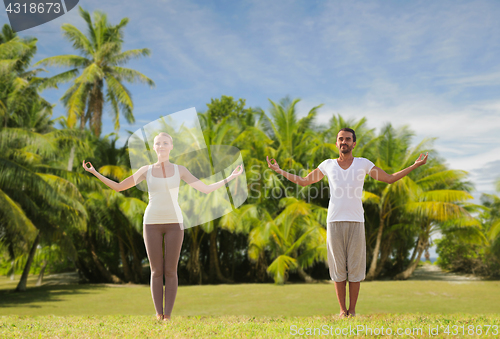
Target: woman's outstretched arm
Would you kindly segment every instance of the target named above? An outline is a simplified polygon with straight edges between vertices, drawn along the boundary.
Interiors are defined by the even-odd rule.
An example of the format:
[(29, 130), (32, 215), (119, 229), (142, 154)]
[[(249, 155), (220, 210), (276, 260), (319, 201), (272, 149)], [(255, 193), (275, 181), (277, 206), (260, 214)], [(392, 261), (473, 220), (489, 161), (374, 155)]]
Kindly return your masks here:
[[(147, 170), (147, 166), (142, 167), (132, 175), (122, 181), (122, 182), (118, 183), (106, 177), (101, 174), (94, 168), (90, 162), (85, 163), (83, 160), (83, 166), (85, 170), (93, 174), (106, 185), (117, 192), (123, 191), (139, 184), (145, 177), (145, 173)], [(85, 165), (90, 164), (90, 168)]]
[(208, 185), (204, 183), (199, 179), (192, 175), (186, 167), (179, 165), (180, 178), (192, 187), (201, 192), (207, 194), (221, 187), (226, 183), (234, 179), (242, 173), (243, 173), (243, 169), (242, 165), (237, 166), (236, 168), (229, 177), (218, 182)]

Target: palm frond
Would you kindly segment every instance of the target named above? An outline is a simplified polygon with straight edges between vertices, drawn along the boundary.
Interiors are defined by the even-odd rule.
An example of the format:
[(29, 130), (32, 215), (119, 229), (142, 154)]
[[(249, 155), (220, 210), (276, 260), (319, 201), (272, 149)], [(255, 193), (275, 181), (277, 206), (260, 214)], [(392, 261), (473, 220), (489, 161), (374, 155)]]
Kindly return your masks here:
[(121, 80), (122, 79), (130, 83), (136, 83), (134, 82), (144, 83), (148, 84), (152, 89), (155, 85), (154, 81), (147, 77), (143, 74), (135, 70), (127, 68), (116, 66), (112, 66), (108, 68), (111, 70), (114, 77)]
[(284, 284), (286, 277), (286, 272), (291, 271), (289, 270), (294, 270), (298, 267), (297, 260), (289, 256), (285, 255), (280, 255), (268, 266), (267, 272), (272, 275), (276, 284)]

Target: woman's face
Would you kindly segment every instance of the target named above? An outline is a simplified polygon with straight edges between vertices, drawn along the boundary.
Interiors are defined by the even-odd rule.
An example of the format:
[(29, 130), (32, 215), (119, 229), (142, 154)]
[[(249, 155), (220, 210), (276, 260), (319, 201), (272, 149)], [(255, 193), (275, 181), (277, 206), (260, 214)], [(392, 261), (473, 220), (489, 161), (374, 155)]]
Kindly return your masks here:
[(168, 155), (173, 148), (173, 145), (171, 140), (169, 137), (165, 136), (156, 136), (154, 140), (154, 149), (158, 156), (159, 155)]

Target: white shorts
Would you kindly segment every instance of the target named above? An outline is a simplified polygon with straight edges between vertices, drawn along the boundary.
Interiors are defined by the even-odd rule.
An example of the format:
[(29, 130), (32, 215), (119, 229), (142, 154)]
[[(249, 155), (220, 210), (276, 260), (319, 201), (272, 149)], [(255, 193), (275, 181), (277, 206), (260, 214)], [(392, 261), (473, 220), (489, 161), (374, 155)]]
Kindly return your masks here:
[(364, 222), (340, 221), (327, 223), (327, 255), (331, 279), (338, 283), (348, 279), (351, 282), (359, 282), (365, 279), (366, 269), (366, 246)]

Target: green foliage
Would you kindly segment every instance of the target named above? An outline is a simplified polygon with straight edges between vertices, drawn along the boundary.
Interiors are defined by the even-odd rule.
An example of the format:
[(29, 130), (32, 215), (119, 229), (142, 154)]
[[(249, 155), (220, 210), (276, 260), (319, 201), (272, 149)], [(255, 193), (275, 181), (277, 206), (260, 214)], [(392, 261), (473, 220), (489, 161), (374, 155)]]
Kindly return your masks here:
[(44, 80), (43, 88), (57, 88), (59, 83), (73, 82), (61, 99), (68, 112), (67, 123), (69, 127), (74, 127), (79, 117), (82, 130), (88, 120), (92, 130), (96, 136), (100, 136), (101, 130), (103, 108), (105, 103), (110, 104), (116, 131), (120, 126), (119, 118), (121, 113), (130, 124), (135, 121), (132, 113), (133, 109), (133, 104), (130, 91), (124, 86), (124, 82), (132, 83), (139, 82), (154, 86), (154, 82), (143, 74), (135, 70), (122, 67), (130, 59), (150, 55), (150, 50), (146, 48), (125, 51), (121, 50), (123, 43), (123, 30), (130, 19), (124, 18), (116, 25), (112, 25), (108, 22), (106, 14), (96, 10), (93, 15), (93, 20), (88, 12), (79, 7), (79, 13), (87, 24), (88, 32), (88, 37), (71, 24), (63, 24), (62, 29), (65, 38), (72, 42), (74, 47), (81, 55), (65, 55), (49, 57), (38, 62), (39, 65), (70, 67), (70, 70)]
[(482, 256), (480, 252), (480, 246), (465, 243), (460, 241), (457, 237), (451, 234), (447, 234), (441, 239), (434, 240), (437, 247), (436, 251), (439, 256), (436, 263), (442, 268), (450, 271), (470, 274), (487, 275), (488, 271), (488, 267), (483, 263)]
[(453, 271), (496, 277), (500, 276), (500, 197), (493, 195), (483, 194), (481, 198), (482, 204), (478, 218), (480, 226), (468, 231), (456, 224), (449, 224), (445, 230), (444, 238), (437, 242), (437, 250), (439, 254), (438, 263), (441, 267)]
[[(354, 156), (369, 158), (390, 174), (412, 165), (420, 152), (429, 151), (431, 158), (425, 167), (417, 169), (403, 179), (390, 185), (367, 178), (363, 197), (366, 217), (368, 259), (374, 259), (374, 275), (395, 275), (408, 270), (429, 242), (430, 235), (452, 219), (461, 233), (468, 233), (475, 240), (484, 261), (497, 263), (500, 252), (500, 222), (491, 202), (488, 213), (481, 216), (481, 231), (478, 220), (471, 217), (472, 207), (467, 204), (471, 189), (464, 171), (448, 170), (433, 148), (431, 140), (423, 140), (412, 149), (413, 133), (408, 126), (397, 127), (387, 124), (378, 132), (368, 126), (366, 118), (347, 120), (340, 115), (333, 116), (326, 125), (316, 126), (315, 120), (321, 105), (311, 108), (305, 117), (299, 119), (296, 107), (300, 99), (285, 98), (277, 102), (271, 101), (268, 111), (246, 107), (245, 99), (223, 96), (210, 100), (207, 111), (198, 114), (207, 145), (232, 145), (240, 149), (245, 164), (249, 194), (247, 201), (236, 212), (187, 232), (180, 259), (180, 280), (199, 283), (231, 280), (264, 282), (271, 278), (283, 285), (292, 273), (309, 282), (313, 272), (324, 271), (315, 278), (326, 278), (325, 223), (328, 203), (328, 194), (312, 195), (314, 189), (327, 186), (327, 178), (309, 188), (301, 188), (268, 169), (265, 156), (275, 158), (283, 169), (303, 177), (325, 159), (337, 157), (336, 138), (339, 128), (348, 127), (356, 129), (357, 141)], [(126, 18), (115, 25), (109, 24), (106, 14), (96, 11), (92, 16), (80, 7), (80, 14), (89, 29), (87, 35), (68, 23), (61, 28), (79, 55), (53, 56), (40, 61), (40, 65), (69, 67), (69, 70), (48, 79), (38, 78), (41, 69), (30, 69), (30, 63), (36, 52), (36, 38), (20, 38), (5, 25), (0, 36), (0, 72), (4, 80), (0, 84), (0, 202), (0, 251), (3, 256), (3, 270), (8, 273), (22, 266), (35, 236), (41, 230), (40, 248), (72, 260), (82, 274), (94, 282), (147, 282), (148, 275), (142, 264), (147, 260), (142, 238), (142, 216), (148, 196), (134, 188), (126, 192), (113, 192), (79, 168), (71, 173), (72, 161), (66, 166), (68, 159), (84, 159), (99, 164), (99, 172), (119, 182), (131, 175), (127, 157), (127, 147), (116, 148), (112, 134), (99, 138), (104, 104), (111, 105), (117, 130), (120, 114), (133, 123), (131, 92), (123, 84), (138, 82), (154, 85), (151, 79), (138, 72), (122, 66), (131, 59), (149, 55), (149, 48), (122, 51)], [(59, 118), (62, 129), (55, 129), (51, 115), (53, 106), (40, 96), (40, 90), (71, 81), (71, 85), (62, 98), (69, 116)], [(464, 252), (450, 245), (450, 257)], [(36, 259), (32, 270), (37, 270), (44, 261)], [(88, 120), (93, 133), (83, 128)], [(73, 129), (79, 118), (81, 131)], [(26, 191), (17, 189), (24, 186), (29, 187)]]

